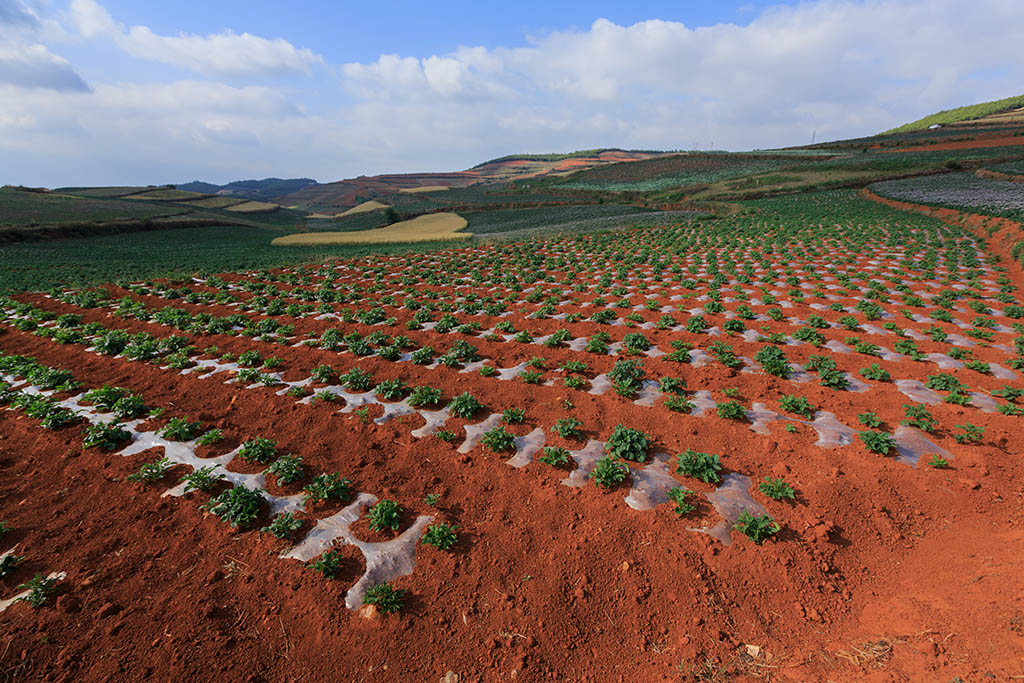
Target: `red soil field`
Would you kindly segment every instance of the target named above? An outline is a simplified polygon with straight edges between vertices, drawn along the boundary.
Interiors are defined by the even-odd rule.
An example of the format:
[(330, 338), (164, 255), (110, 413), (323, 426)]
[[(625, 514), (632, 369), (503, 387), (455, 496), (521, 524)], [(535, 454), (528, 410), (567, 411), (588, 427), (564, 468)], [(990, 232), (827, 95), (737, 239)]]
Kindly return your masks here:
[[(863, 202), (863, 217), (793, 230), (789, 219), (749, 226), (689, 225), (398, 257), (379, 256), (315, 267), (235, 274), (184, 283), (106, 285), (102, 301), (71, 292), (20, 295), (2, 305), (0, 364), (10, 409), (0, 409), (0, 519), (9, 525), (0, 548), (27, 558), (0, 582), (2, 600), (36, 573), (66, 572), (39, 610), (19, 601), (0, 612), (0, 669), (13, 679), (58, 680), (677, 681), (681, 680), (894, 681), (1004, 680), (1024, 674), (1024, 615), (1019, 426), (1020, 349), (1016, 292), (1023, 278), (988, 257), (968, 230), (882, 208)], [(359, 542), (382, 543), (405, 536), (422, 515), (457, 526), (458, 542), (448, 551), (416, 543), (413, 568), (388, 580), (406, 596), (397, 614), (346, 603), (370, 560), (341, 534), (332, 537), (342, 560), (332, 580), (283, 555), (315, 540), (353, 501), (294, 502), (314, 476), (333, 472), (352, 480), (352, 492), (397, 501), (403, 509), (398, 531), (372, 531), (363, 508), (350, 530)], [(268, 474), (259, 519), (237, 530), (198, 507), (230, 486), (179, 495), (172, 489), (193, 466), (180, 463), (155, 484), (127, 480), (142, 464), (181, 452), (221, 466), (237, 485), (251, 488), (267, 465), (230, 457), (245, 440), (273, 438), (279, 453), (302, 456), (303, 479), (281, 486)], [(201, 447), (167, 442), (149, 450), (83, 448), (88, 424), (112, 419), (79, 395), (105, 385), (129, 388), (159, 413), (126, 423), (137, 445), (181, 416), (223, 431), (223, 440)], [(617, 424), (642, 431), (652, 443), (621, 484), (603, 489), (590, 476), (587, 441), (608, 442)], [(766, 511), (780, 527), (759, 545), (731, 525), (737, 512), (714, 504), (730, 480), (747, 494), (745, 509)], [(26, 406), (38, 395), (65, 401), (83, 416), (80, 423), (47, 430)], [(721, 455), (720, 483), (677, 472), (675, 454), (689, 450)], [(484, 405), (467, 417), (442, 416), (451, 442), (422, 431), (452, 399), (467, 392)], [(503, 428), (519, 441), (503, 452), (472, 438), (516, 406), (526, 413)], [(302, 526), (286, 541), (266, 533), (271, 505), (292, 506)], [(859, 416), (872, 411), (896, 445), (882, 454), (867, 449)], [(49, 375), (40, 367), (69, 371), (81, 386), (40, 394)], [(924, 407), (939, 423), (930, 430), (904, 426), (908, 405)], [(794, 498), (771, 499), (757, 485), (767, 477), (784, 479)], [(413, 386), (440, 389), (439, 403), (418, 408), (408, 403)], [(667, 495), (672, 486), (686, 487), (696, 509), (678, 515)], [(643, 365), (644, 383), (609, 385), (633, 360)], [(570, 452), (567, 466), (546, 465), (539, 441)], [(783, 395), (805, 398), (814, 421), (779, 407)], [(766, 348), (781, 350), (791, 373), (769, 374)], [(829, 361), (850, 386), (845, 391), (824, 383)], [(579, 419), (579, 437), (554, 432), (556, 420)], [(387, 381), (398, 379), (403, 397), (375, 398)], [(740, 420), (717, 416), (717, 405), (742, 404)], [(119, 331), (132, 335), (124, 349), (103, 353)], [(891, 380), (869, 379), (859, 371), (875, 362)], [(978, 438), (961, 440), (963, 423), (982, 429)], [(241, 356), (255, 365), (247, 374), (229, 363)], [(927, 464), (945, 452), (948, 468)]]

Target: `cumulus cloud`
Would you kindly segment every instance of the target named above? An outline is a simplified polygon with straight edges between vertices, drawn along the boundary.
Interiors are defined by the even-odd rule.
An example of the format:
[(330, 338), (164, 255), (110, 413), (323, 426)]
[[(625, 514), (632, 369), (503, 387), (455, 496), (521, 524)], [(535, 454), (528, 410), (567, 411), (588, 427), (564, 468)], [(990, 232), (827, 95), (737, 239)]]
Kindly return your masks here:
[(306, 48), (298, 48), (282, 38), (269, 39), (247, 33), (236, 33), (229, 30), (204, 36), (182, 34), (175, 36), (158, 35), (146, 26), (127, 27), (115, 20), (104, 7), (94, 0), (72, 0), (70, 7), (71, 22), (85, 38), (108, 37), (127, 53), (140, 58), (172, 65), (198, 73), (227, 78), (289, 74), (311, 74), (311, 66), (324, 63), (322, 58)]

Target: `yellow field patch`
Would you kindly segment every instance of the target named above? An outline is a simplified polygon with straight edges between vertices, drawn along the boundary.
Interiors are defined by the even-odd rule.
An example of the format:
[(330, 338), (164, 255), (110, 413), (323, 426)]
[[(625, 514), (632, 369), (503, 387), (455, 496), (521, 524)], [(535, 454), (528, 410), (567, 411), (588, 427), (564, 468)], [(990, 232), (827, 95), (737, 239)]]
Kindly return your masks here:
[(420, 216), (413, 219), (396, 223), (385, 227), (362, 231), (297, 233), (274, 239), (271, 243), (276, 246), (302, 246), (356, 244), (376, 244), (469, 239), (472, 233), (460, 232), (468, 224), (465, 219), (454, 213), (438, 213)]
[(405, 188), (399, 189), (399, 193), (408, 194), (428, 193), (432, 192), (445, 191), (450, 190), (449, 186), (421, 186), (423, 187)]
[(279, 205), (271, 203), (254, 201), (248, 201), (228, 207), (224, 210), (240, 213), (265, 213), (275, 211), (279, 208)]
[(371, 201), (365, 202), (335, 216), (339, 218), (345, 216), (364, 213), (381, 209), (389, 208), (389, 205), (371, 199)]

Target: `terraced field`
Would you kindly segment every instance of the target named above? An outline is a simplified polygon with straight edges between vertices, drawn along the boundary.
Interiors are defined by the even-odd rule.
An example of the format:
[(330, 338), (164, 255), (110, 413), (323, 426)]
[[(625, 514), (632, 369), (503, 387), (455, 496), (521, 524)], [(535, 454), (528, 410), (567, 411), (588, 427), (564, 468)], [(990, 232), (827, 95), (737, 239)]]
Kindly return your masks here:
[[(30, 597), (56, 610), (3, 601), (7, 648), (22, 653), (19, 675), (114, 677), (128, 665), (163, 674), (269, 678), (364, 672), (386, 680), (616, 680), (665, 680), (771, 676), (780, 680), (1004, 679), (1020, 673), (1022, 599), (1017, 558), (1024, 335), (1017, 280), (972, 232), (836, 192), (757, 202), (751, 215), (415, 254), (375, 254), (317, 265), (16, 295), (2, 301), (0, 488), (5, 598)], [(50, 631), (75, 636), (38, 643), (39, 614)], [(93, 657), (83, 643), (110, 647), (110, 657)]]

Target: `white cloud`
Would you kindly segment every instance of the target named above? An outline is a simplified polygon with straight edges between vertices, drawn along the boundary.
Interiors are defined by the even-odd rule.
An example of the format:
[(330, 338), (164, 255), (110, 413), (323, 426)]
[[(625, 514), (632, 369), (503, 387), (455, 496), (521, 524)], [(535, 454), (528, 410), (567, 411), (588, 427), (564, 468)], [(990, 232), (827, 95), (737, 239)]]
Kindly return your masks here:
[(282, 38), (269, 39), (247, 33), (238, 34), (228, 30), (221, 33), (202, 36), (183, 34), (172, 36), (158, 35), (146, 26), (127, 27), (113, 19), (104, 7), (94, 0), (72, 0), (69, 13), (71, 22), (85, 38), (109, 37), (125, 52), (140, 58), (172, 65), (198, 73), (220, 77), (231, 78), (299, 73), (310, 74), (312, 65), (323, 64), (322, 58), (306, 48), (298, 48)]
[(0, 84), (6, 84), (28, 88), (43, 88), (61, 91), (89, 91), (89, 87), (75, 71), (67, 60), (50, 52), (45, 46), (38, 44), (18, 45), (0, 45)]

